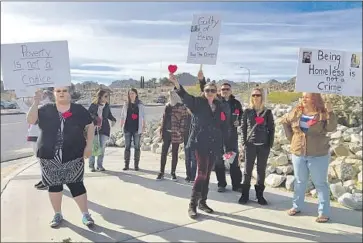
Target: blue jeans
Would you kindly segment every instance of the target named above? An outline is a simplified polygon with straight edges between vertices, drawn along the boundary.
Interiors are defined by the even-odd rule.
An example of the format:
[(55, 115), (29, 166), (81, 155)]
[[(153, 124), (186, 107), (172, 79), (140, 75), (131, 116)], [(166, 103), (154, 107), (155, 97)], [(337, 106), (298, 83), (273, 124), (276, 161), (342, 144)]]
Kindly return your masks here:
[(309, 178), (309, 173), (310, 173), (312, 181), (317, 191), (319, 204), (318, 209), (319, 216), (323, 216), (330, 217), (330, 191), (327, 179), (329, 162), (330, 160), (330, 155), (321, 156), (317, 157), (307, 156), (300, 156), (292, 155), (292, 161), (294, 169), (295, 180), (294, 185), (293, 208), (299, 211), (303, 207), (306, 189)]
[[(108, 136), (100, 134), (99, 136), (100, 142), (102, 149), (103, 153), (101, 154), (103, 155), (97, 156), (97, 168), (103, 168), (103, 162), (104, 156), (106, 145), (107, 139), (108, 141)], [(95, 156), (91, 156), (89, 159), (89, 166), (90, 168), (94, 168), (95, 162)], [(98, 139), (98, 135), (95, 135), (94, 139)]]
[(134, 164), (135, 168), (138, 168), (140, 157), (141, 150), (140, 152), (141, 143), (140, 145), (141, 134), (138, 134), (138, 132), (132, 132), (134, 133), (128, 132), (126, 132), (124, 133), (125, 137), (125, 151), (124, 155), (125, 165), (127, 167), (129, 167), (131, 151), (130, 152), (131, 146), (131, 142), (133, 139), (134, 147)]
[(185, 156), (186, 175), (186, 176), (189, 180), (194, 181), (196, 176), (197, 164), (195, 154), (195, 150), (189, 147), (187, 149), (186, 147), (184, 148)]

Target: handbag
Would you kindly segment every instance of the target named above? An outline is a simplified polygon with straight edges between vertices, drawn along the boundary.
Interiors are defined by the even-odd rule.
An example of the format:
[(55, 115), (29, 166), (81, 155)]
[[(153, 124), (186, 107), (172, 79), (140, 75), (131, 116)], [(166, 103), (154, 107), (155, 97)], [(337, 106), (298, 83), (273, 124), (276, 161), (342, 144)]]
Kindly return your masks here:
[(100, 137), (99, 133), (98, 128), (96, 128), (97, 134), (96, 138), (93, 141), (92, 156), (99, 156), (103, 154), (102, 146), (101, 144)]

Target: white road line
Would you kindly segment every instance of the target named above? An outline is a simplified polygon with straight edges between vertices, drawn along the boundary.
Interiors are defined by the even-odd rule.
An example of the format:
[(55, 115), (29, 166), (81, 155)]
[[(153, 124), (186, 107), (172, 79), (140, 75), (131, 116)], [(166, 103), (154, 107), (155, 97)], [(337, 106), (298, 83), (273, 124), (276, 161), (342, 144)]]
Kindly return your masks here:
[(13, 123), (5, 123), (0, 125), (3, 126), (4, 124), (4, 126), (8, 125), (19, 124), (23, 124), (26, 122), (17, 122)]

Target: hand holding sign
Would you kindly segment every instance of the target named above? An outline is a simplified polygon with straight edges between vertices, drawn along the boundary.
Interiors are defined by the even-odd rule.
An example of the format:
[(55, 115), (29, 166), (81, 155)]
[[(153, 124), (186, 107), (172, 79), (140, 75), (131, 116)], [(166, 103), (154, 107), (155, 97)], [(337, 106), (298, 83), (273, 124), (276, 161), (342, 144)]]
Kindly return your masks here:
[(177, 71), (177, 65), (169, 65), (168, 68), (169, 72), (173, 74), (174, 73)]
[(202, 69), (201, 71), (200, 69), (197, 76), (198, 78), (198, 80), (203, 80), (204, 76)]
[(37, 90), (35, 93), (34, 98), (33, 96), (34, 102), (35, 104), (39, 104), (42, 97), (43, 92), (41, 90)]
[(325, 102), (325, 109), (328, 111), (326, 112), (331, 112), (333, 110), (332, 103), (331, 105), (330, 101), (326, 101), (328, 102)]

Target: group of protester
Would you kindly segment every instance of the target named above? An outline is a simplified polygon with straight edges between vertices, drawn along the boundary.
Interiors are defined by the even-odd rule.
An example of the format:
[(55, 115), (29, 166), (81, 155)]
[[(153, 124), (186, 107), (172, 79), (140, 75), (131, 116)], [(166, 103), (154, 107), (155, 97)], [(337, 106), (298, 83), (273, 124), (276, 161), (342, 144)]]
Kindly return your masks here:
[[(167, 156), (170, 146), (172, 154), (171, 173), (172, 180), (177, 180), (176, 171), (180, 143), (184, 143), (186, 174), (186, 181), (194, 183), (188, 210), (189, 216), (194, 219), (198, 216), (197, 209), (213, 214), (213, 209), (208, 206), (207, 202), (211, 172), (214, 168), (218, 182), (218, 191), (223, 192), (227, 185), (226, 181), (224, 155), (232, 153), (236, 154), (230, 166), (232, 189), (241, 193), (239, 203), (244, 204), (248, 203), (253, 168), (257, 159), (257, 180), (254, 186), (258, 204), (267, 205), (264, 195), (265, 185), (265, 172), (270, 151), (274, 143), (275, 124), (273, 115), (270, 109), (266, 108), (263, 90), (257, 87), (252, 90), (249, 107), (243, 110), (241, 103), (232, 95), (231, 84), (225, 83), (218, 88), (216, 82), (206, 82), (202, 71), (198, 71), (198, 78), (202, 94), (195, 96), (188, 93), (173, 74), (168, 77), (174, 88), (170, 93), (170, 102), (165, 106), (160, 133), (163, 142), (160, 163), (160, 172), (156, 178), (161, 181), (164, 177)], [(51, 203), (55, 213), (50, 225), (57, 228), (63, 220), (61, 206), (63, 185), (66, 184), (82, 213), (82, 222), (88, 226), (93, 225), (94, 221), (88, 211), (86, 189), (83, 183), (84, 171), (84, 159), (89, 158), (90, 171), (104, 171), (103, 161), (106, 142), (110, 134), (110, 121), (115, 124), (116, 120), (112, 114), (108, 102), (108, 91), (99, 90), (88, 110), (81, 105), (72, 103), (68, 87), (54, 88), (54, 103), (48, 92), (44, 94), (37, 90), (33, 103), (27, 115), (27, 121), (31, 126), (38, 126), (40, 137), (30, 136), (29, 141), (38, 141), (35, 150), (41, 166), (42, 180), (35, 186), (39, 189), (48, 189)], [(304, 93), (300, 103), (282, 119), (286, 135), (290, 142), (295, 179), (293, 206), (287, 213), (291, 216), (300, 213), (303, 208), (306, 186), (310, 175), (318, 193), (319, 205), (317, 222), (328, 222), (330, 214), (330, 195), (327, 180), (329, 160), (329, 141), (326, 134), (335, 130), (338, 124), (330, 103), (325, 103), (320, 94)], [(129, 89), (128, 99), (122, 109), (120, 121), (125, 137), (124, 170), (130, 170), (131, 141), (134, 143), (134, 169), (139, 171), (140, 155), (140, 141), (145, 128), (145, 112), (143, 103), (139, 100), (137, 89)], [(99, 140), (103, 151), (97, 158), (97, 167), (95, 167), (96, 158), (92, 155), (93, 141), (96, 136)], [(237, 129), (240, 125), (242, 132), (242, 147), (238, 149), (238, 136)], [(244, 161), (243, 177), (239, 163), (239, 157)]]

